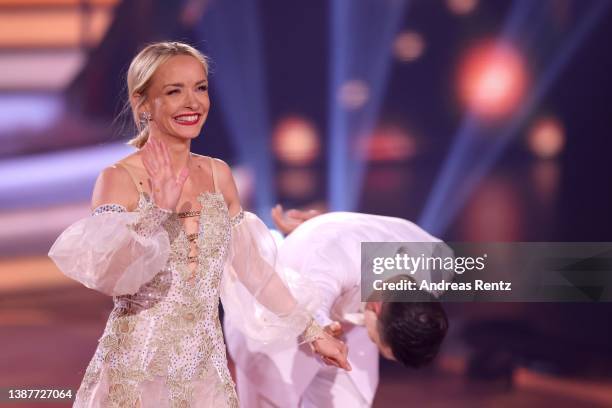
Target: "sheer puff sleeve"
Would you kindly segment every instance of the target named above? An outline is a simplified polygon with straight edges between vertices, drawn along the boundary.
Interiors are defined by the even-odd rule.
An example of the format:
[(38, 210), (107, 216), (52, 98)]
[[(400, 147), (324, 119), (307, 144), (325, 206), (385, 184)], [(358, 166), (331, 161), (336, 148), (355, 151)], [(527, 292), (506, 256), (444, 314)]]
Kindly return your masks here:
[(118, 204), (107, 204), (97, 207), (91, 216), (77, 221), (62, 232), (51, 248), (48, 255), (65, 275), (81, 283), (87, 287), (112, 296), (133, 294), (165, 267), (170, 251), (169, 234), (160, 226), (172, 212), (158, 207), (153, 203), (149, 203), (139, 212), (127, 212), (125, 208)]
[(278, 262), (276, 242), (265, 224), (254, 214), (240, 210), (231, 220), (231, 241), (221, 284), (221, 297), (226, 319), (249, 338), (267, 344), (280, 344), (290, 341), (310, 342), (320, 336), (320, 329), (312, 317), (319, 304), (314, 284)]

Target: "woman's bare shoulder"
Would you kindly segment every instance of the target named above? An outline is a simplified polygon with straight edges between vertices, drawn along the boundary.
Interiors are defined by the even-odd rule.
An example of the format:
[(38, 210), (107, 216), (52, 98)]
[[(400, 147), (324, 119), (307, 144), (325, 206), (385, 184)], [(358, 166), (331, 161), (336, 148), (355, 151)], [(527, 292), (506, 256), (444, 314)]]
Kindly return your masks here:
[(214, 169), (210, 171), (214, 171), (219, 182), (231, 175), (231, 170), (228, 164), (224, 161), (218, 158), (202, 155), (191, 153), (197, 164), (203, 165), (207, 168), (214, 165)]
[(130, 155), (103, 169), (97, 178), (92, 196), (91, 205), (93, 209), (100, 205), (113, 203), (122, 205), (130, 210), (136, 207), (138, 200), (138, 191), (131, 176), (127, 168), (135, 167), (137, 163), (134, 159), (134, 155)]
[(225, 199), (231, 214), (232, 215), (236, 214), (241, 207), (239, 195), (231, 168), (225, 161), (217, 158), (212, 158), (215, 167), (215, 171), (219, 189), (220, 189)]
[(136, 151), (124, 157), (116, 162), (113, 166), (115, 166), (119, 164), (120, 166), (122, 165), (127, 166), (133, 168), (142, 167), (142, 162), (141, 155), (140, 151)]
[(196, 163), (201, 165), (203, 164), (210, 163), (211, 159), (215, 160), (212, 157), (204, 155), (198, 154), (191, 152), (193, 153), (190, 153), (192, 158), (194, 159)]
[(216, 173), (217, 171), (221, 177), (224, 177), (231, 176), (231, 168), (224, 160), (217, 158), (211, 158), (214, 163)]

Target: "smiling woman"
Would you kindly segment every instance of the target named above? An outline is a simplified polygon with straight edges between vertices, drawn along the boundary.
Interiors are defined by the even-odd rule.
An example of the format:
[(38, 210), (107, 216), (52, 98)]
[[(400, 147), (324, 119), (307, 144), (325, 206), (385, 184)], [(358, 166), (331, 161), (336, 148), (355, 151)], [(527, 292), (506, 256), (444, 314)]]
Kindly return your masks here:
[[(208, 94), (208, 63), (206, 57), (196, 49), (186, 44), (175, 42), (163, 42), (149, 45), (136, 56), (129, 67), (127, 79), (130, 105), (139, 134), (128, 143), (140, 149), (145, 144), (149, 136), (151, 126), (157, 127), (159, 131), (172, 132), (180, 131), (183, 136), (191, 139), (197, 137), (206, 118), (210, 105)], [(176, 128), (175, 124), (191, 127), (187, 129)]]
[(114, 297), (114, 307), (76, 397), (74, 407), (237, 407), (238, 403), (234, 385), (229, 372), (218, 314), (219, 298), (223, 301), (225, 312), (244, 324), (240, 327), (255, 340), (269, 342), (301, 340), (322, 356), (328, 364), (348, 368), (346, 347), (342, 342), (324, 333), (314, 321), (311, 313), (316, 306), (306, 286), (297, 288), (300, 299), (294, 298), (276, 261), (276, 245), (267, 227), (253, 214), (242, 210), (231, 170), (223, 161), (190, 153), (191, 141), (199, 135), (210, 108), (207, 79), (208, 69), (206, 58), (190, 45), (173, 42), (150, 44), (134, 58), (128, 73), (129, 104), (140, 133), (129, 143), (139, 149), (101, 172), (95, 185), (92, 200), (93, 216), (81, 219), (66, 229), (48, 252), (63, 273), (88, 287)]

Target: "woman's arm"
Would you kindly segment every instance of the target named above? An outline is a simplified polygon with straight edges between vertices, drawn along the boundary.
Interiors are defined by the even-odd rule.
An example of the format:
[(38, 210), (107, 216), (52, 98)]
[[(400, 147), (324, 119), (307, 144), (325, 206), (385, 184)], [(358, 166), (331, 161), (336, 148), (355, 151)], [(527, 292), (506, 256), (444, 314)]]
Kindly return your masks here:
[[(278, 274), (276, 261), (277, 253), (275, 242), (266, 226), (253, 214), (247, 212), (242, 220), (232, 227), (232, 240), (228, 262), (222, 287), (222, 299), (226, 308), (235, 310), (228, 310), (228, 315), (233, 316), (232, 320), (235, 324), (239, 318), (242, 323), (236, 326), (244, 328), (249, 325), (260, 326), (263, 332), (272, 327), (288, 332), (297, 331), (305, 342), (309, 343), (315, 352), (321, 355), (325, 363), (350, 370), (350, 365), (346, 359), (347, 349), (344, 343), (325, 333), (314, 321), (309, 311), (294, 296)], [(221, 160), (215, 159), (214, 165), (218, 178), (218, 185), (226, 201), (231, 218), (237, 215), (242, 211), (236, 186), (229, 166)], [(236, 291), (237, 282), (244, 286), (256, 301), (275, 315), (261, 318), (255, 317), (257, 306), (246, 299)], [(269, 333), (275, 333), (273, 328)]]
[(138, 201), (138, 191), (126, 169), (121, 166), (114, 165), (106, 168), (101, 172), (96, 181), (91, 200), (91, 209), (93, 210), (101, 205), (109, 203), (123, 205), (128, 211), (132, 211), (136, 208)]
[(169, 255), (170, 245), (167, 232), (160, 226), (172, 212), (161, 208), (153, 202), (148, 202), (138, 212), (130, 211), (137, 207), (139, 197), (137, 188), (127, 170), (120, 166), (112, 166), (103, 170), (97, 180), (92, 197), (93, 215), (79, 220), (68, 227), (58, 238), (49, 251), (49, 255), (64, 274), (90, 288), (112, 296), (136, 293), (142, 285), (148, 282), (165, 267)]

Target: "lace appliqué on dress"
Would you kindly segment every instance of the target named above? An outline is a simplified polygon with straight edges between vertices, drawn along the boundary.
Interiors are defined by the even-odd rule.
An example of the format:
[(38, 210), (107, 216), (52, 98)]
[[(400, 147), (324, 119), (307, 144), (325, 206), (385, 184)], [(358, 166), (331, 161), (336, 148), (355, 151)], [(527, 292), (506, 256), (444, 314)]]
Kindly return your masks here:
[[(231, 238), (230, 218), (222, 193), (204, 193), (197, 197), (202, 206), (197, 237), (188, 235), (176, 213), (171, 213), (156, 206), (146, 193), (141, 193), (137, 211), (141, 214), (133, 228), (143, 238), (161, 228), (167, 231), (170, 241), (170, 255), (166, 268), (134, 295), (118, 296), (95, 355), (88, 367), (74, 406), (85, 406), (105, 375), (108, 379), (108, 403), (114, 407), (136, 406), (140, 397), (140, 385), (147, 381), (162, 381), (171, 407), (213, 406), (194, 398), (195, 384), (215, 385), (209, 391), (215, 395), (207, 396), (217, 406), (238, 407), (238, 401), (227, 364), (224, 342), (218, 315), (220, 281)], [(195, 241), (198, 251), (197, 261), (194, 269), (189, 268), (190, 241)]]
[(155, 233), (155, 232), (162, 224), (173, 212), (169, 210), (163, 209), (157, 206), (154, 201), (151, 199), (146, 201), (145, 205), (141, 207), (139, 220), (134, 224), (130, 226), (137, 233), (145, 237), (149, 237)]

